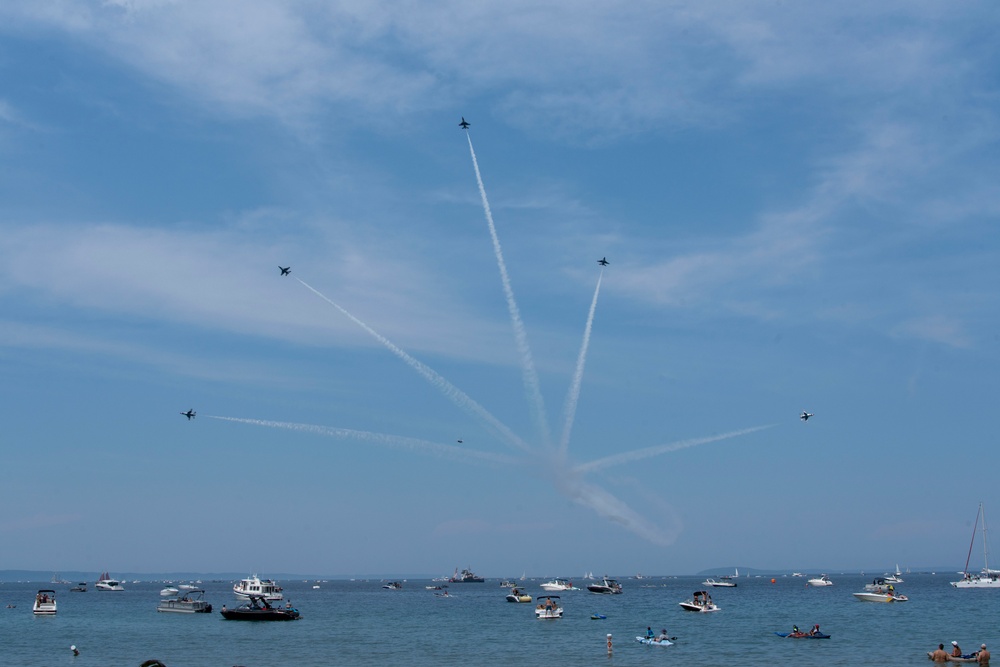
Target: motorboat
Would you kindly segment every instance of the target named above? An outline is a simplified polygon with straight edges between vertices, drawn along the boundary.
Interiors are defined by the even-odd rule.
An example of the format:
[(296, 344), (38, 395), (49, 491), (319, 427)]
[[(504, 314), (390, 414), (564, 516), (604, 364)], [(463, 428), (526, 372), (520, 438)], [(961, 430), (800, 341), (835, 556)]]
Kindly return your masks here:
[(887, 590), (883, 592), (877, 592), (869, 591), (854, 593), (853, 594), (858, 600), (865, 601), (887, 603), (908, 601), (908, 598), (904, 595), (896, 593), (894, 590)]
[(485, 579), (476, 575), (468, 568), (462, 570), (459, 575), (457, 568), (455, 572), (449, 580), (450, 583), (483, 583)]
[(500, 584), (501, 589), (502, 588), (513, 588), (517, 585), (516, 584), (513, 580), (503, 580)]
[(179, 593), (179, 589), (175, 587), (171, 586), (167, 586), (160, 590), (160, 596), (167, 597), (171, 596), (175, 596)]
[(275, 582), (269, 579), (261, 580), (257, 574), (254, 574), (250, 577), (242, 580), (233, 586), (234, 594), (241, 599), (249, 599), (251, 596), (262, 597), (268, 601), (283, 600), (282, 588)]
[(833, 583), (826, 574), (822, 574), (821, 576), (816, 578), (812, 578), (807, 581), (808, 584), (815, 587), (819, 587), (832, 586)]
[(95, 589), (103, 591), (123, 591), (125, 590), (120, 581), (111, 577), (108, 572), (104, 572), (100, 576), (95, 585)]
[(602, 594), (621, 594), (623, 591), (622, 587), (618, 581), (604, 576), (599, 583), (595, 583), (587, 585), (587, 590), (593, 593)]
[(386, 584), (382, 586), (383, 589), (392, 590), (401, 590), (403, 587), (402, 583), (398, 581), (394, 581)]
[(712, 601), (710, 596), (707, 591), (697, 591), (692, 594), (692, 599), (678, 604), (685, 610), (694, 612), (705, 613), (718, 611), (719, 607)]
[[(995, 570), (990, 570), (988, 563), (988, 545), (986, 523), (983, 504), (980, 503), (967, 558), (962, 580), (950, 582), (953, 587), (960, 588), (1000, 588), (1000, 577)], [(969, 563), (976, 535), (976, 530), (980, 522), (981, 517), (984, 560), (984, 566), (981, 573), (969, 573)]]
[(87, 592), (87, 582), (79, 582), (77, 585), (70, 588), (70, 592)]
[(506, 596), (506, 601), (513, 603), (528, 603), (532, 602), (532, 597), (517, 587), (514, 587), (511, 591), (511, 593)]
[(157, 612), (192, 613), (212, 613), (212, 605), (203, 599), (205, 591), (201, 589), (188, 589), (183, 593), (178, 593), (170, 597), (165, 597), (161, 599), (157, 607)]
[(260, 595), (248, 595), (248, 601), (234, 609), (226, 609), (225, 604), (220, 612), (225, 620), (264, 621), (277, 621), (298, 620), (301, 616), (297, 609), (292, 608), (289, 603), (284, 607), (272, 607), (267, 599)]
[(566, 579), (557, 578), (539, 585), (541, 588), (547, 591), (556, 591), (579, 590), (579, 588), (573, 586), (572, 582)]
[(536, 618), (541, 619), (557, 619), (562, 617), (563, 613), (563, 609), (560, 604), (559, 600), (559, 596), (545, 596), (543, 602), (543, 598), (539, 598), (539, 603), (535, 609)]
[(55, 595), (55, 591), (50, 589), (41, 589), (37, 592), (33, 607), (33, 614), (38, 615), (55, 615), (57, 611), (57, 607)]
[(873, 579), (872, 583), (864, 585), (865, 591), (872, 592), (883, 592), (888, 590), (890, 583), (883, 577), (878, 577)]
[(735, 582), (727, 580), (723, 577), (721, 580), (717, 580), (710, 578), (702, 582), (703, 586), (710, 587), (736, 587), (737, 585)]

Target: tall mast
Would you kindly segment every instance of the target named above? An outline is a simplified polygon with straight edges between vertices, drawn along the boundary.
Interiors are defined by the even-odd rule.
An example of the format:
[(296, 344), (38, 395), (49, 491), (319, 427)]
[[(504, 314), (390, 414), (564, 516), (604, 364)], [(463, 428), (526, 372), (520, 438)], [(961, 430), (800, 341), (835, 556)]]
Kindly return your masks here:
[(986, 523), (984, 510), (982, 502), (980, 504), (980, 512), (982, 513), (983, 521), (983, 531), (984, 553), (984, 562), (985, 574), (988, 578), (990, 574), (988, 563), (988, 540)]

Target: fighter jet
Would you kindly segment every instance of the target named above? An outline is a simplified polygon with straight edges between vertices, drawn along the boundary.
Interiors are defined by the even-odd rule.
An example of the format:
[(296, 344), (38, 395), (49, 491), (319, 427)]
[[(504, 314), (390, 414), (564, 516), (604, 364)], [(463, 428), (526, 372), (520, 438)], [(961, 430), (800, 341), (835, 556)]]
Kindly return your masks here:
[(196, 412), (192, 409), (190, 409), (186, 412), (179, 413), (185, 416), (186, 416), (188, 420), (190, 420), (196, 416)]
[(804, 410), (800, 416), (801, 421), (807, 421), (810, 417), (815, 416), (811, 413), (809, 413), (805, 411)]
[(279, 267), (282, 276), (287, 275), (290, 273), (290, 268), (292, 267), (280, 267), (280, 264)]
[(460, 127), (467, 130), (470, 126), (472, 124), (468, 123), (462, 116), (461, 122), (459, 124)]
[(603, 266), (607, 266), (609, 263), (609, 261), (605, 259), (607, 258), (601, 258), (603, 259), (597, 261), (597, 263)]

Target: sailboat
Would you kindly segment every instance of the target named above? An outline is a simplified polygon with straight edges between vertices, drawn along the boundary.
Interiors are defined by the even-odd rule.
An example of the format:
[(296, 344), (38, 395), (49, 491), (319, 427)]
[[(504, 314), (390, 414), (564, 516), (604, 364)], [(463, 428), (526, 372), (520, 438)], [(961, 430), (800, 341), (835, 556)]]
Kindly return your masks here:
[[(963, 573), (963, 579), (950, 584), (957, 588), (1000, 588), (1000, 578), (997, 574), (990, 571), (988, 564), (988, 544), (986, 523), (984, 509), (981, 501), (978, 511), (965, 567)], [(969, 563), (975, 539), (976, 530), (982, 518), (982, 533), (984, 556), (984, 567), (981, 574), (973, 574), (969, 572)]]

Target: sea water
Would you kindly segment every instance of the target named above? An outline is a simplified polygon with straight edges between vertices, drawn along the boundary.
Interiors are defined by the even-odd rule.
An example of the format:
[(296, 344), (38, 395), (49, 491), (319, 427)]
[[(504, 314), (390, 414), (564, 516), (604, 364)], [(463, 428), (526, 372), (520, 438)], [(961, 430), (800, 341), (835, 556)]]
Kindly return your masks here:
[[(448, 585), (449, 598), (425, 588), (432, 581), (407, 580), (402, 590), (384, 590), (380, 581), (328, 581), (313, 589), (314, 582), (281, 581), (287, 599), (302, 613), (302, 620), (287, 622), (224, 621), (218, 610), (236, 605), (231, 582), (204, 583), (205, 599), (215, 607), (212, 614), (157, 613), (161, 583), (127, 583), (125, 592), (69, 592), (70, 586), (44, 583), (0, 583), (0, 666), (137, 667), (146, 660), (157, 659), (169, 667), (246, 667), (364, 665), (427, 667), (478, 665), (636, 666), (673, 664), (778, 665), (820, 666), (868, 664), (899, 665), (928, 664), (926, 652), (956, 639), (966, 653), (985, 643), (1000, 656), (1000, 590), (958, 590), (949, 585), (955, 574), (906, 574), (896, 589), (910, 598), (908, 602), (885, 604), (858, 601), (852, 596), (875, 576), (831, 574), (834, 586), (814, 589), (799, 577), (739, 578), (737, 587), (709, 589), (721, 611), (704, 614), (683, 611), (677, 604), (703, 588), (700, 577), (622, 578), (623, 595), (596, 595), (583, 590), (559, 593), (565, 616), (557, 620), (536, 620), (532, 604), (508, 603), (498, 581)], [(57, 589), (58, 615), (35, 618), (30, 609), (39, 588)], [(790, 631), (794, 624), (805, 630), (818, 623), (831, 640), (783, 639), (773, 633)], [(673, 647), (645, 646), (634, 640), (649, 628), (678, 637)], [(538, 580), (518, 582), (534, 598), (545, 595)], [(69, 646), (76, 645), (81, 654), (73, 656)], [(608, 618), (592, 621), (595, 612)]]

